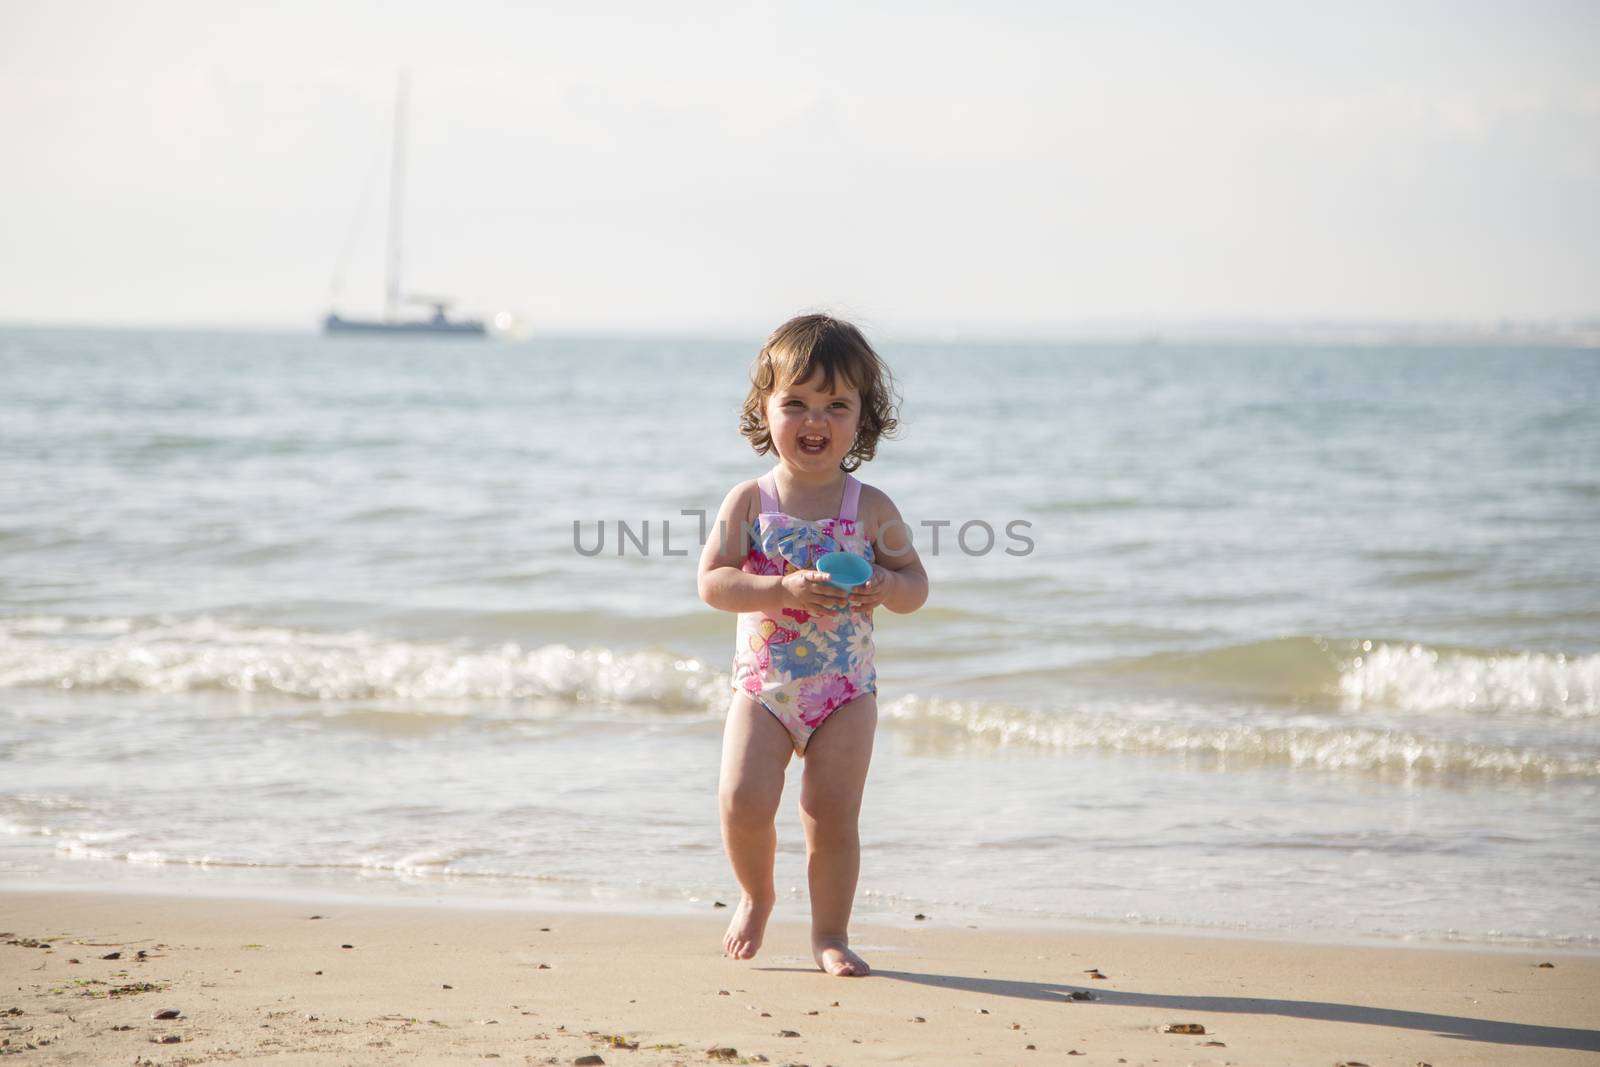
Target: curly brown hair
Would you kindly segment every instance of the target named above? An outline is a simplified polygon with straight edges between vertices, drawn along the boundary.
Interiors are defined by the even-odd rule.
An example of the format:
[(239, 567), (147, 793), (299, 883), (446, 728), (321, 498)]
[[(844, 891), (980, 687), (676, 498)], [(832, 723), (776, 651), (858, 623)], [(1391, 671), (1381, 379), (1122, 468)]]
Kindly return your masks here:
[(758, 354), (751, 370), (751, 387), (740, 413), (740, 430), (758, 454), (767, 454), (774, 448), (765, 419), (765, 405), (772, 394), (797, 382), (807, 382), (820, 372), (823, 390), (831, 391), (840, 377), (860, 393), (861, 409), (855, 439), (839, 466), (850, 473), (874, 457), (880, 437), (894, 437), (899, 425), (893, 379), (889, 369), (855, 325), (824, 314), (804, 314), (786, 321), (773, 332)]

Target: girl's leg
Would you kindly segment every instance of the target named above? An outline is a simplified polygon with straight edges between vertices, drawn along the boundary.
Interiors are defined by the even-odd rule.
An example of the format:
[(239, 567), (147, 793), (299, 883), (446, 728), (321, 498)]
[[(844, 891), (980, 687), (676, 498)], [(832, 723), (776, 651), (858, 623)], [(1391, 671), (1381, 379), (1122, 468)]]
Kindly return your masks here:
[(775, 817), (783, 789), (785, 769), (794, 751), (789, 734), (776, 718), (743, 693), (734, 695), (725, 724), (719, 790), (723, 843), (743, 894), (722, 941), (726, 954), (743, 960), (754, 957), (760, 946), (775, 899), (773, 868), (776, 845)]
[(848, 929), (860, 864), (858, 821), (877, 720), (876, 696), (868, 693), (837, 709), (810, 737), (805, 753), (800, 806), (808, 846), (808, 878), (811, 902), (813, 955), (820, 969), (838, 976), (864, 976), (870, 971), (866, 962), (848, 948)]

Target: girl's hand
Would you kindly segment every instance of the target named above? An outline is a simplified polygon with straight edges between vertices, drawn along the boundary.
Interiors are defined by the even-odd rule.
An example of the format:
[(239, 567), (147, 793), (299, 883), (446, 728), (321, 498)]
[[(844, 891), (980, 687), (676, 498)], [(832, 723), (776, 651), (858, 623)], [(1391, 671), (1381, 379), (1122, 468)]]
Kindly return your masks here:
[(871, 579), (850, 591), (849, 602), (850, 610), (854, 612), (867, 612), (881, 604), (891, 584), (895, 579), (893, 573), (881, 566), (873, 563)]
[(781, 582), (787, 606), (818, 614), (840, 610), (845, 604), (847, 592), (831, 584), (826, 573), (814, 570), (797, 570), (783, 576)]

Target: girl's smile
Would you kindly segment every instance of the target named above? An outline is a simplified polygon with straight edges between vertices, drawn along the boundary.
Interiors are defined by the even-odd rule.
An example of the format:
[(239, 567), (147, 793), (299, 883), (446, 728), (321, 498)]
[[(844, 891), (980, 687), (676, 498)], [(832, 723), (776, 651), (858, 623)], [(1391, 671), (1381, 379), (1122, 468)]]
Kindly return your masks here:
[(795, 383), (774, 393), (768, 400), (766, 415), (768, 428), (781, 458), (795, 466), (810, 469), (836, 468), (854, 443), (860, 414), (859, 390), (839, 379), (831, 391), (824, 388), (819, 374), (807, 382)]

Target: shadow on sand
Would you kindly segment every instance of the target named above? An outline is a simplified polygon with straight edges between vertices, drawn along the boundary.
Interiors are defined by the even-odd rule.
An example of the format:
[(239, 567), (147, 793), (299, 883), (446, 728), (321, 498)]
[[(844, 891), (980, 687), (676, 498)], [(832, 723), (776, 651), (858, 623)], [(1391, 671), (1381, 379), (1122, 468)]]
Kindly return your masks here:
[[(1280, 1016), (1303, 1019), (1364, 1024), (1427, 1031), (1441, 1037), (1518, 1046), (1600, 1051), (1600, 1031), (1526, 1024), (1336, 1003), (1245, 997), (1144, 994), (1073, 985), (874, 969), (872, 977), (995, 996), (1058, 1003), (1070, 1003), (1075, 1010), (1092, 1010), (1095, 1005), (1143, 1007), (1176, 1012), (1214, 1012)], [(1068, 1001), (1073, 992), (1088, 992), (1095, 998), (1090, 1002)], [(801, 968), (762, 968), (775, 971), (818, 972)]]

